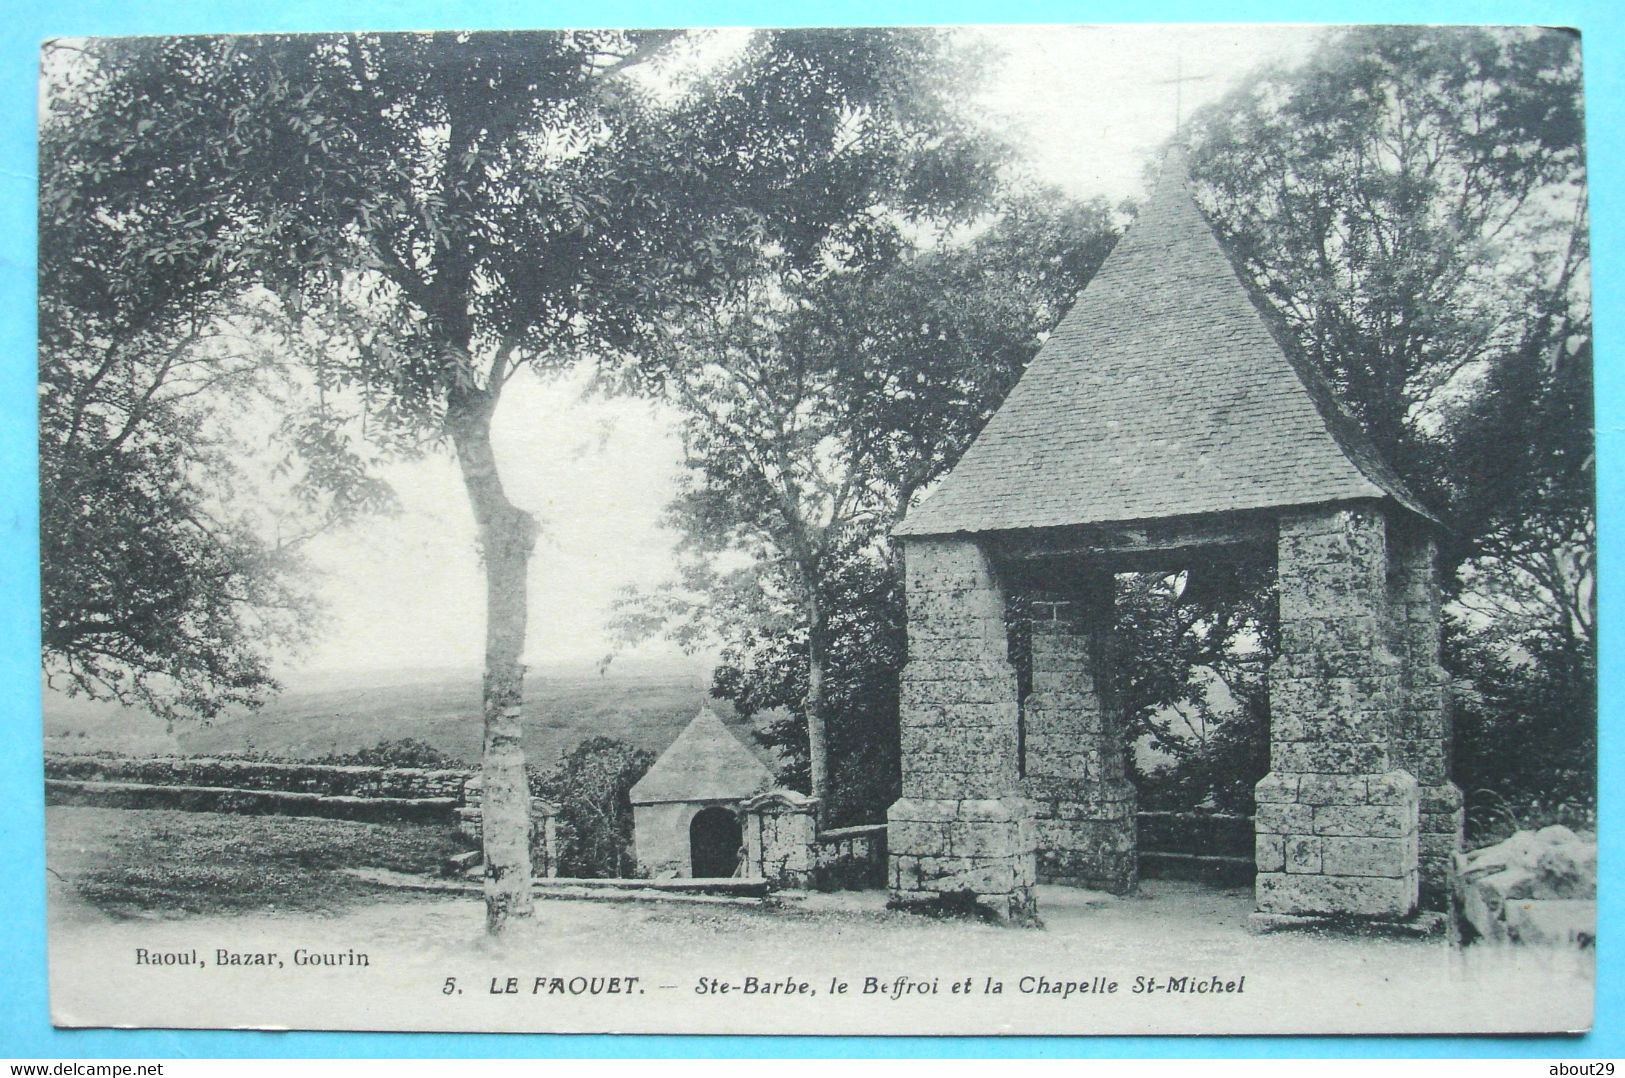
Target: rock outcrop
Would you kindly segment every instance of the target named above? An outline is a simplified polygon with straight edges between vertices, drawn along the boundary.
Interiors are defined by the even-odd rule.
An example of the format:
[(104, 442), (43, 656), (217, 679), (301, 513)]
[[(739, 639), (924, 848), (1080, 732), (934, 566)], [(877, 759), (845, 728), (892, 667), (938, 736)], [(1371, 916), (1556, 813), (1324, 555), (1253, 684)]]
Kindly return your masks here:
[(1463, 925), (1484, 940), (1510, 943), (1588, 947), (1594, 945), (1596, 926), (1597, 844), (1559, 824), (1536, 831), (1518, 831), (1503, 842), (1455, 856), (1454, 889), (1456, 909)]

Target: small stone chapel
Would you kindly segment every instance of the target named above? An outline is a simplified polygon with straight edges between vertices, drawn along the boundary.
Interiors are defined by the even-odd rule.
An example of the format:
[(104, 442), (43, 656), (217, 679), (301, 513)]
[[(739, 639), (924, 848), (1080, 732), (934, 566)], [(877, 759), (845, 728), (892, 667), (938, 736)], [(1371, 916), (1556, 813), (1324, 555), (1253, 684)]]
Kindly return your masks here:
[[(1461, 847), (1461, 795), (1448, 776), (1450, 732), (1446, 677), (1440, 666), (1440, 592), (1435, 569), (1437, 522), (1382, 460), (1318, 372), (1299, 358), (1235, 269), (1191, 193), (1183, 153), (1171, 151), (1151, 200), (956, 467), (894, 531), (905, 559), (909, 652), (901, 683), (902, 797), (888, 810), (889, 884), (894, 905), (972, 904), (1010, 922), (1035, 919), (1037, 881), (1128, 891), (1137, 887), (1136, 804), (1113, 687), (1114, 573), (1183, 568), (1230, 551), (1274, 561), (1279, 589), (1280, 651), (1269, 672), (1270, 773), (1256, 784), (1256, 924), (1345, 917), (1407, 922), (1426, 906), (1442, 907), (1450, 855)], [(1006, 606), (1019, 598), (1029, 615), (1019, 664), (1013, 660)]]
[(774, 774), (735, 736), (709, 707), (704, 706), (629, 792), (633, 810), (635, 859), (642, 873), (654, 878), (728, 878), (740, 869), (740, 853), (743, 843), (740, 803), (774, 785)]

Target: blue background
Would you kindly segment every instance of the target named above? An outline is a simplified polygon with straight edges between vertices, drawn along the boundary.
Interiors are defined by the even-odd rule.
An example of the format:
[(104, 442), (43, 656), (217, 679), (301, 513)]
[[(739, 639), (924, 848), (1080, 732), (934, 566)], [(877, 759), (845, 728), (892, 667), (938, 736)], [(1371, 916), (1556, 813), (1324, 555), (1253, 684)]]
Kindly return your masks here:
[(1620, 827), (1605, 827), (1595, 1032), (1583, 1038), (820, 1038), (624, 1037), (52, 1030), (48, 1017), (38, 624), (34, 299), (36, 82), (39, 43), (54, 36), (386, 29), (713, 25), (1293, 21), (1543, 24), (1579, 27), (1583, 33), (1590, 156), (1595, 291), (1601, 588), (1601, 819), (1618, 822), (1620, 743), (1615, 733), (1621, 631), (1611, 612), (1625, 601), (1612, 570), (1621, 539), (1613, 530), (1623, 496), (1616, 457), (1622, 433), (1612, 409), (1625, 401), (1620, 371), (1622, 237), (1622, 104), (1625, 100), (1625, 16), (1607, 0), (1564, 2), (1357, 0), (1306, 5), (1303, 0), (1232, 2), (1005, 0), (783, 0), (775, 4), (714, 0), (603, 0), (577, 6), (532, 0), (276, 0), (13, 0), (0, 27), (0, 528), (0, 845), (0, 1055), (22, 1057), (170, 1057), (795, 1056), (1276, 1056), (1529, 1057), (1573, 1060), (1625, 1056), (1625, 1037), (1617, 1026), (1625, 969), (1610, 960), (1625, 932), (1619, 906)]

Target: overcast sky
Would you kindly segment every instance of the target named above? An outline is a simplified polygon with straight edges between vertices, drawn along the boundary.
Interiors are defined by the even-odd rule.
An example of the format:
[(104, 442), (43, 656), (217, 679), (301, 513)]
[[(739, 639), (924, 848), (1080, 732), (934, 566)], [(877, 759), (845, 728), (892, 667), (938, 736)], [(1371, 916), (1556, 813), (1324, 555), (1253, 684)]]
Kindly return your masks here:
[[(622, 587), (657, 585), (670, 573), (673, 536), (659, 528), (659, 512), (681, 465), (667, 418), (646, 401), (581, 399), (581, 378), (543, 382), (523, 374), (510, 385), (498, 414), (496, 444), (510, 498), (539, 517), (544, 529), (531, 569), (528, 661), (537, 668), (588, 667), (613, 650), (604, 628), (608, 605)], [(1104, 196), (1113, 201), (1141, 194), (1145, 166), (1175, 125), (1176, 89), (1185, 115), (1222, 95), (1258, 64), (1304, 56), (1321, 31), (1302, 27), (983, 27), (965, 32), (1003, 51), (979, 100), (1019, 139), (1033, 174), (1079, 197)], [(402, 514), (320, 539), (311, 550), (332, 615), (331, 631), (287, 675), (308, 671), (479, 668), (483, 649), (483, 581), (474, 549), (474, 525), (450, 457), (398, 467), (390, 475), (403, 504)], [(680, 658), (671, 646), (653, 643), (618, 658), (619, 669)]]

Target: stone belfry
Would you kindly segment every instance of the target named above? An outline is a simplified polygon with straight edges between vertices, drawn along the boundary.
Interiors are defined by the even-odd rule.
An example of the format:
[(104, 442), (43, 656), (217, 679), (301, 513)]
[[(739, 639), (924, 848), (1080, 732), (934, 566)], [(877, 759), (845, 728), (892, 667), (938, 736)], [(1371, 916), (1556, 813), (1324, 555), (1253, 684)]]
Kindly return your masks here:
[[(1153, 197), (960, 462), (894, 531), (906, 563), (909, 657), (901, 678), (902, 797), (888, 812), (892, 901), (897, 904), (970, 904), (1017, 922), (1036, 915), (1032, 886), (1042, 880), (1128, 891), (1136, 885), (1135, 793), (1126, 771), (1121, 712), (1114, 695), (1113, 583), (1116, 572), (1188, 568), (1194, 559), (1242, 555), (1274, 561), (1280, 591), (1280, 654), (1270, 670), (1270, 773), (1256, 785), (1256, 895), (1260, 921), (1347, 916), (1402, 921), (1441, 897), (1450, 854), (1461, 845), (1460, 795), (1447, 776), (1450, 733), (1445, 677), (1439, 666), (1440, 595), (1435, 573), (1435, 521), (1379, 456), (1324, 380), (1296, 352), (1243, 282), (1191, 194), (1183, 153), (1171, 151)], [(1020, 599), (1019, 648), (1012, 647), (1010, 605)]]

